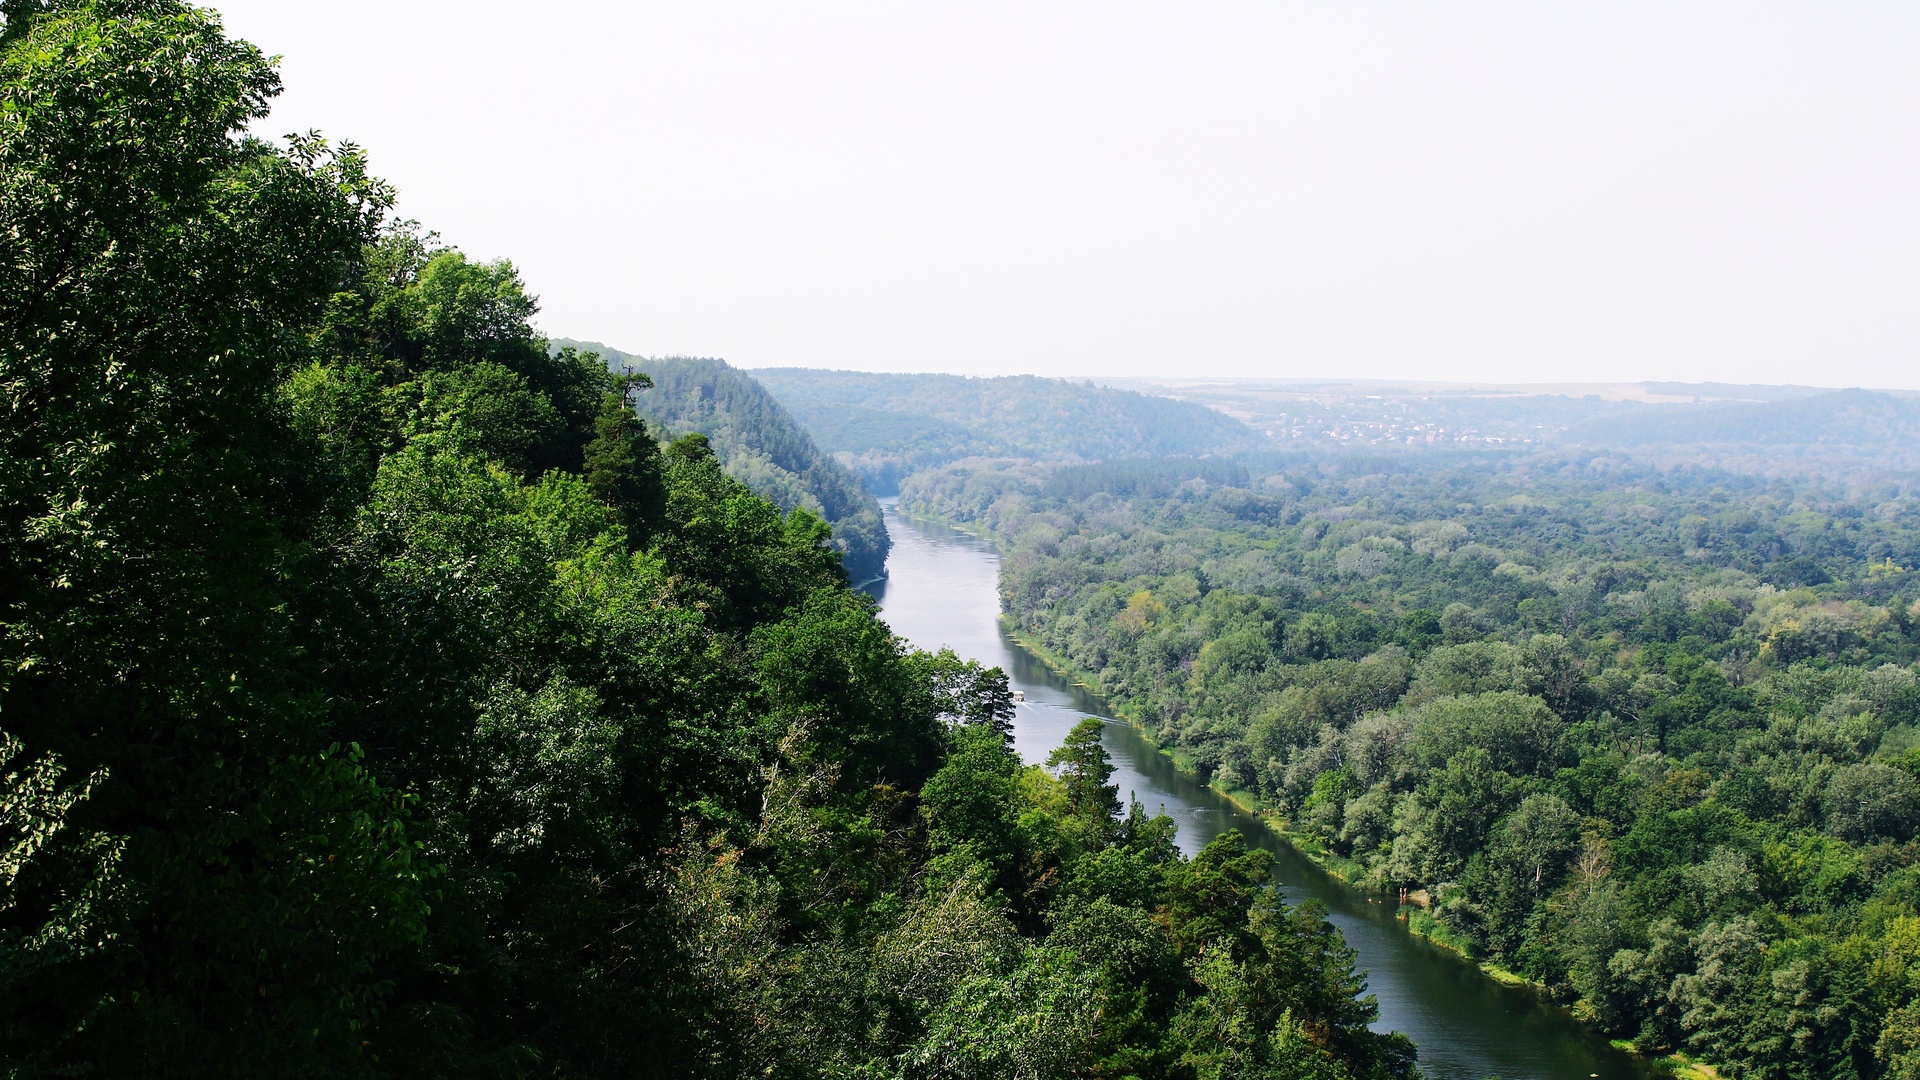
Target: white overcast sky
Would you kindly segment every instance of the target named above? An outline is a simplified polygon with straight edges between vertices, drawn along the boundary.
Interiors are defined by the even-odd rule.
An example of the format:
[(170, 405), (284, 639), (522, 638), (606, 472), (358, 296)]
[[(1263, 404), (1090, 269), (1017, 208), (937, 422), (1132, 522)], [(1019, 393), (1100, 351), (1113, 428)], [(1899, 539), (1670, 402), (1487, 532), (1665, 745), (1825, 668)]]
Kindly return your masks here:
[(367, 146), (375, 170), (398, 185), (402, 209), (475, 257), (513, 259), (543, 303), (542, 329), (646, 354), (718, 355), (746, 368), (785, 365), (979, 374), (1317, 376), (1544, 381), (1675, 379), (1920, 387), (1920, 3), (980, 2), (494, 2), (227, 0), (228, 30), (282, 56), (287, 89), (262, 134), (312, 129)]

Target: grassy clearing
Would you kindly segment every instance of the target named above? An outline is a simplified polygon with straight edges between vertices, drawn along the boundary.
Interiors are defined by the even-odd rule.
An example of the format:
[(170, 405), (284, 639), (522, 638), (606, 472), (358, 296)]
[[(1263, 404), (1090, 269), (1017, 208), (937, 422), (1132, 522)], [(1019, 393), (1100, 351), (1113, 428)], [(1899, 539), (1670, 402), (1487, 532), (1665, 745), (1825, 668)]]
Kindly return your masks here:
[[(1696, 1060), (1683, 1053), (1676, 1052), (1660, 1056), (1646, 1056), (1649, 1063), (1654, 1069), (1672, 1080), (1721, 1080), (1721, 1075), (1716, 1067)], [(1615, 1049), (1628, 1053), (1641, 1054), (1630, 1040), (1616, 1039), (1610, 1042)]]

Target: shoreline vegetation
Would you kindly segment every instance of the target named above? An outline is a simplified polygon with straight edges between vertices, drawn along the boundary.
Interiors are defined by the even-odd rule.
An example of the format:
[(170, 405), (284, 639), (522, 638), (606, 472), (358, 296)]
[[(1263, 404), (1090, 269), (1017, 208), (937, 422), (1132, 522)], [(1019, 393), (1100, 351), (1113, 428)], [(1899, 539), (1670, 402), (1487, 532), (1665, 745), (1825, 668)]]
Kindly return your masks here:
[[(1088, 681), (1092, 676), (1073, 667), (1068, 661), (1032, 637), (1021, 634), (1011, 616), (1001, 614), (1000, 625), (1008, 638), (1054, 673), (1097, 698), (1116, 720), (1129, 726), (1186, 777), (1200, 783), (1260, 824), (1273, 837), (1285, 843), (1314, 865), (1356, 893), (1384, 896), (1393, 895), (1385, 890), (1369, 889), (1360, 883), (1361, 869), (1358, 864), (1328, 851), (1309, 835), (1292, 829), (1287, 818), (1244, 789), (1222, 786), (1213, 778), (1204, 776), (1191, 759), (1162, 744), (1151, 730), (1125, 711), (1098, 697), (1098, 688)], [(1425, 912), (1430, 905), (1422, 891), (1411, 894), (1398, 917), (1413, 935), (1427, 939), (1471, 964), (1498, 983), (1546, 991), (1546, 987), (1499, 966), (1473, 957), (1468, 947), (1447, 933), (1445, 928)], [(925, 519), (990, 540), (994, 538), (962, 528), (957, 522)]]
[[(1014, 618), (1002, 612), (998, 623), (1008, 639), (1054, 674), (1093, 696), (1116, 721), (1127, 724), (1183, 775), (1202, 784), (1258, 823), (1265, 831), (1356, 894), (1390, 896), (1394, 894), (1362, 885), (1364, 866), (1331, 852), (1310, 834), (1295, 830), (1284, 815), (1245, 789), (1220, 785), (1216, 778), (1204, 775), (1190, 758), (1163, 744), (1151, 729), (1127, 711), (1100, 697), (1095, 676), (1078, 668), (1037, 638), (1021, 633)], [(1411, 934), (1453, 954), (1498, 984), (1531, 990), (1545, 999), (1550, 988), (1489, 960), (1475, 957), (1470, 945), (1457, 939), (1430, 913), (1431, 899), (1420, 889), (1400, 904), (1396, 918)], [(1648, 1054), (1628, 1040), (1611, 1039), (1613, 1048), (1640, 1058), (1676, 1080), (1719, 1080), (1721, 1073), (1712, 1065), (1698, 1061), (1683, 1052)], [(997, 552), (1004, 557), (999, 538), (977, 523), (922, 513), (909, 514), (895, 509), (911, 520), (935, 524), (994, 544)], [(1565, 1011), (1565, 1006), (1543, 1002)]]
[(1873, 1078), (1909, 1075), (1920, 1063), (1920, 661), (1920, 509), (1913, 479), (1870, 463), (1843, 478), (1732, 472), (1705, 466), (1524, 448), (1471, 453), (1326, 451), (1216, 461), (968, 462), (907, 477), (900, 504), (914, 514), (992, 534), (1002, 555), (1000, 594), (1012, 627), (1166, 753), (1340, 879), (1428, 902), (1405, 913), (1410, 929), (1545, 992), (1590, 1027), (1651, 1057), (1679, 1051), (1733, 1075)]
[[(1113, 719), (1128, 725), (1186, 777), (1201, 783), (1260, 824), (1269, 835), (1282, 842), (1351, 891), (1365, 895), (1391, 896), (1388, 891), (1369, 889), (1358, 881), (1363, 869), (1357, 863), (1329, 852), (1310, 835), (1294, 830), (1278, 810), (1262, 805), (1255, 795), (1242, 789), (1228, 788), (1201, 774), (1190, 761), (1159, 742), (1149, 728), (1103, 700)], [(1409, 932), (1453, 954), (1496, 983), (1533, 990), (1544, 998), (1549, 988), (1494, 963), (1473, 957), (1470, 947), (1452, 936), (1429, 912), (1430, 902), (1423, 890), (1411, 894), (1396, 916)], [(1640, 1050), (1630, 1040), (1610, 1039), (1613, 1048), (1636, 1056), (1677, 1080), (1719, 1080), (1721, 1074), (1714, 1066), (1696, 1061), (1681, 1051), (1655, 1056)], [(1087, 681), (1089, 674), (1077, 670), (1037, 640), (1019, 633), (1010, 616), (1002, 614), (999, 622), (1009, 639), (1057, 675), (1097, 697), (1098, 689)], [(924, 518), (986, 540), (990, 538), (953, 522)], [(1565, 1006), (1544, 1002), (1564, 1011)]]

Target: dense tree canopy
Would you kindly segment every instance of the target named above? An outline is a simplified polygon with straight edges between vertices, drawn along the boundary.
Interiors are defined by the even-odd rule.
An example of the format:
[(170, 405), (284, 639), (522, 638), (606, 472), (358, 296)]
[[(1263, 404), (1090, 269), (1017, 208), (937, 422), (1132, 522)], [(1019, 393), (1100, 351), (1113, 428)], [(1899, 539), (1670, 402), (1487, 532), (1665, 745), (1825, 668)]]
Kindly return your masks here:
[(1411, 922), (1447, 943), (1534, 980), (1586, 1019), (1648, 1051), (1682, 1049), (1716, 1063), (1730, 1077), (1915, 1076), (1920, 868), (1920, 520), (1911, 482), (1893, 474), (1826, 487), (1602, 457), (1578, 461), (1535, 454), (1342, 454), (1251, 457), (1242, 477), (1223, 469), (1167, 487), (1162, 464), (1100, 466), (1099, 481), (1025, 462), (966, 463), (909, 477), (902, 507), (991, 528), (1004, 547), (1003, 605), (1017, 628), (1072, 664), (1185, 765), (1266, 808), (1299, 843), (1358, 885), (1412, 896)]

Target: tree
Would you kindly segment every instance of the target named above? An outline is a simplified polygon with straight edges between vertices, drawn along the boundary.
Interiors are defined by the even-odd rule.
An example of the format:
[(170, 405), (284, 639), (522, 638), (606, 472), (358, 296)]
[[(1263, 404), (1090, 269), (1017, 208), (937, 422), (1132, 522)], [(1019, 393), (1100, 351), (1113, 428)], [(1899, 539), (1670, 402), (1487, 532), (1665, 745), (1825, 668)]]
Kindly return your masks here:
[(1885, 1064), (1887, 1080), (1915, 1080), (1920, 1077), (1920, 1001), (1913, 1001), (1890, 1013), (1875, 1048), (1876, 1056)]
[(989, 869), (989, 879), (1014, 895), (1019, 892), (1006, 877), (1021, 857), (1015, 778), (1020, 762), (992, 728), (968, 726), (953, 730), (945, 762), (921, 788), (921, 809), (928, 822), (929, 840), (936, 853), (963, 849)]
[(1828, 829), (1836, 835), (1855, 842), (1871, 842), (1884, 839), (1899, 842), (1912, 838), (1920, 825), (1920, 781), (1911, 774), (1891, 766), (1878, 764), (1854, 764), (1839, 769), (1827, 783), (1822, 795)]
[(1528, 873), (1530, 886), (1537, 893), (1551, 889), (1579, 845), (1582, 822), (1579, 816), (1560, 799), (1549, 794), (1534, 794), (1526, 797), (1515, 811), (1502, 822), (1499, 843), (1514, 854)]
[(45, 919), (39, 926), (16, 924), (16, 933), (0, 943), (0, 994), (23, 990), (25, 982), (49, 966), (83, 957), (104, 947), (111, 939), (116, 906), (125, 902), (117, 869), (125, 844), (100, 835), (76, 835), (68, 828), (70, 812), (105, 775), (97, 774), (76, 786), (60, 786), (63, 767), (53, 755), (30, 761), (19, 761), (23, 747), (19, 740), (0, 731), (0, 782), (0, 913), (3, 917), (24, 906)]
[(1108, 783), (1114, 771), (1111, 760), (1102, 743), (1103, 722), (1097, 718), (1087, 717), (1078, 722), (1060, 746), (1049, 755), (1048, 766), (1059, 770), (1059, 776), (1066, 788), (1069, 805), (1075, 816), (1092, 824), (1102, 837), (1109, 833), (1120, 812), (1117, 786)]
[(948, 647), (933, 653), (916, 653), (909, 661), (925, 674), (936, 700), (935, 708), (939, 715), (957, 725), (985, 727), (998, 736), (1006, 747), (1011, 748), (1015, 700), (1005, 672), (998, 668), (985, 668), (975, 661), (963, 661)]
[(649, 535), (660, 526), (659, 448), (650, 436), (644, 421), (634, 414), (630, 396), (634, 389), (648, 385), (645, 375), (627, 378), (621, 390), (605, 393), (594, 421), (593, 437), (583, 449), (584, 475), (589, 488), (629, 531), (631, 544), (641, 547)]
[(1266, 851), (1248, 848), (1244, 836), (1236, 830), (1229, 830), (1212, 840), (1198, 855), (1169, 871), (1166, 916), (1175, 940), (1186, 957), (1196, 954), (1203, 945), (1220, 944), (1237, 957), (1244, 957), (1258, 945), (1249, 926), (1250, 915), (1267, 888), (1272, 856)]

